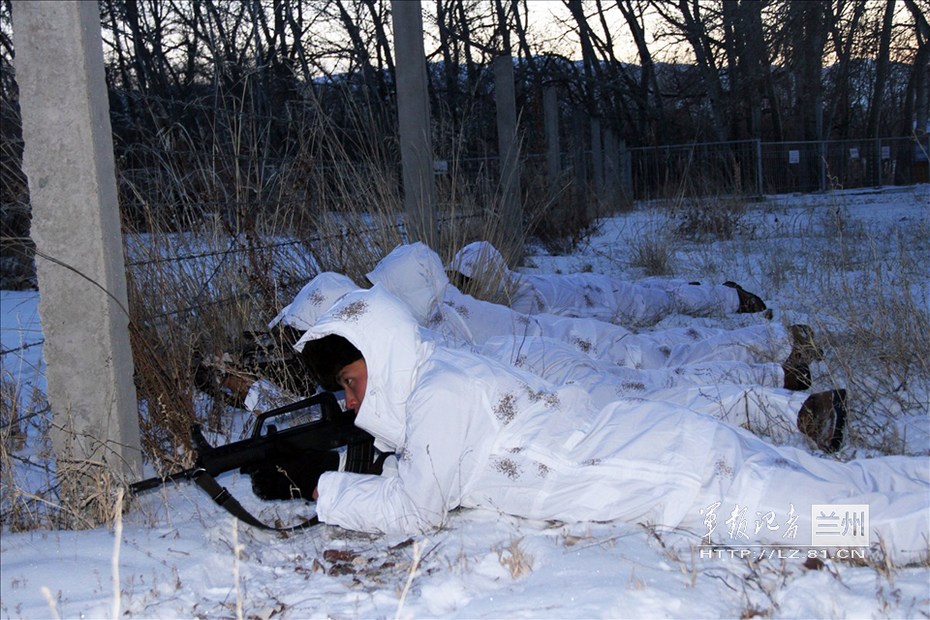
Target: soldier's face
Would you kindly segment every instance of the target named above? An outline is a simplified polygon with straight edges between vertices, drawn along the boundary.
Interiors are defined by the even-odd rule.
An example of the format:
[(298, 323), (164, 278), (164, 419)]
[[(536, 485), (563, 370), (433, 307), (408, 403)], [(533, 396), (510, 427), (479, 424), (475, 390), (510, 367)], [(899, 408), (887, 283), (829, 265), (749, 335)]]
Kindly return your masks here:
[(345, 390), (346, 398), (346, 407), (354, 410), (358, 412), (364, 397), (367, 385), (367, 366), (364, 359), (359, 359), (342, 368), (337, 376), (337, 380), (340, 386)]

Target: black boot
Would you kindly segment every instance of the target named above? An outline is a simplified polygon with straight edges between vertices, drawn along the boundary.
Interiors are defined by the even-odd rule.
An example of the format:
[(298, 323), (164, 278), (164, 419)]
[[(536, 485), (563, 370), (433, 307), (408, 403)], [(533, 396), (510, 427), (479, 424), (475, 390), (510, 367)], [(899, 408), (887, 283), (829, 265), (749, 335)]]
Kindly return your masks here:
[(810, 388), (812, 383), (810, 365), (814, 361), (819, 361), (824, 359), (822, 352), (814, 341), (814, 334), (810, 326), (802, 324), (797, 324), (787, 327), (792, 341), (792, 349), (787, 359), (782, 365), (785, 375), (784, 388), (792, 390), (804, 390)]
[(846, 390), (841, 389), (830, 391), (820, 392), (812, 395), (805, 401), (798, 415), (797, 425), (799, 430), (814, 441), (818, 448), (828, 453), (836, 452), (842, 445), (845, 433), (847, 419), (846, 400)]
[(812, 379), (809, 365), (805, 363), (791, 361), (789, 357), (789, 361), (782, 365), (784, 373), (784, 388), (789, 390), (798, 391), (808, 390), (812, 384)]
[(792, 340), (792, 355), (807, 363), (814, 361), (822, 361), (824, 356), (822, 351), (815, 342), (814, 335), (812, 328), (805, 324), (796, 324), (788, 327), (788, 331)]
[(727, 281), (722, 285), (736, 289), (738, 294), (739, 304), (738, 313), (756, 313), (763, 312), (768, 308), (760, 297), (747, 291), (733, 281)]

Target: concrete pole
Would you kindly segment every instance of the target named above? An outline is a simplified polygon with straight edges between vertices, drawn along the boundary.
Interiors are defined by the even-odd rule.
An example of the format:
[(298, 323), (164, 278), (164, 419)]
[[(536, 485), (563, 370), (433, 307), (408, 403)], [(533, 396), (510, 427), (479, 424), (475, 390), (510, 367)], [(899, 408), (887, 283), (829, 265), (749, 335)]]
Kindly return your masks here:
[(574, 162), (575, 208), (587, 214), (588, 204), (588, 194), (587, 189), (588, 181), (587, 164), (585, 156), (585, 126), (587, 118), (585, 112), (580, 109), (576, 109), (573, 114), (572, 119), (573, 140), (572, 145), (573, 158)]
[(420, 0), (391, 0), (394, 35), (399, 135), (403, 177), (404, 203), (407, 216), (407, 230), (409, 241), (422, 241), (438, 252), (438, 222), (434, 178), (429, 106), (421, 8)]
[(593, 183), (595, 198), (588, 206), (588, 217), (593, 218), (597, 216), (599, 211), (599, 203), (604, 202), (604, 191), (603, 144), (600, 121), (599, 117), (591, 117), (590, 122)]
[(547, 183), (550, 201), (554, 201), (562, 190), (560, 148), (558, 97), (556, 86), (551, 84), (544, 87), (543, 102), (546, 141)]
[(20, 91), (24, 144), (23, 168), (28, 178), (40, 299), (39, 310), (45, 336), (48, 396), (53, 413), (52, 438), (63, 508), (74, 519), (70, 526), (89, 526), (103, 521), (112, 510), (111, 484), (141, 474), (140, 434), (128, 326), (126, 282), (111, 130), (104, 73), (98, 3), (90, 2), (21, 0), (13, 3), (16, 74)]
[(618, 143), (619, 150), (618, 157), (620, 167), (622, 183), (622, 187), (627, 200), (631, 202), (635, 199), (633, 181), (632, 154), (626, 145), (625, 140), (620, 139)]
[(511, 54), (504, 54), (494, 59), (495, 94), (501, 188), (501, 222), (504, 233), (501, 241), (507, 245), (506, 250), (501, 248), (504, 255), (510, 262), (512, 267), (520, 263), (523, 257), (525, 228), (524, 227), (520, 183), (519, 147), (513, 65), (513, 60)]
[(609, 127), (606, 127), (603, 132), (603, 200), (607, 206), (608, 210), (617, 208), (620, 203), (619, 163), (618, 159), (619, 153), (616, 136), (615, 132)]

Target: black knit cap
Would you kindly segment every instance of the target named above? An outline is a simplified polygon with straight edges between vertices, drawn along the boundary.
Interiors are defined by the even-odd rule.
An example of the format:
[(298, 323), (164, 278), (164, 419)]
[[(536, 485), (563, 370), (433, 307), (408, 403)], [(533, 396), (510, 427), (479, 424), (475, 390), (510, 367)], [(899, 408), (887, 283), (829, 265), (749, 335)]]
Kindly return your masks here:
[(319, 339), (311, 340), (306, 342), (301, 353), (301, 358), (312, 378), (327, 391), (337, 391), (341, 389), (337, 380), (339, 372), (346, 366), (358, 360), (363, 359), (361, 352), (345, 338), (334, 334), (330, 334)]

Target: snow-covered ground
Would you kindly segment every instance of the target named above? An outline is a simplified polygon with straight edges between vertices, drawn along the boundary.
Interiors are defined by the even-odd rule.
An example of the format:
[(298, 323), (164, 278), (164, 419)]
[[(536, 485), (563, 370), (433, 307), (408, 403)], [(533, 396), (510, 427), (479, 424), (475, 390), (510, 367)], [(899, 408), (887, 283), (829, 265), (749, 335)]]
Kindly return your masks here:
[[(803, 549), (710, 550), (695, 546), (694, 538), (651, 531), (647, 525), (620, 523), (563, 524), (519, 519), (484, 510), (457, 510), (441, 530), (411, 539), (364, 535), (324, 525), (289, 534), (262, 532), (236, 522), (194, 485), (180, 483), (143, 496), (115, 529), (12, 532), (5, 526), (0, 545), (0, 618), (378, 617), (607, 617), (930, 617), (930, 566), (887, 569), (840, 560), (809, 561)], [(687, 279), (734, 280), (763, 297), (781, 321), (831, 326), (836, 318), (822, 315), (809, 283), (821, 282), (809, 254), (818, 243), (837, 244), (823, 229), (837, 226), (846, 239), (858, 239), (866, 246), (889, 243), (876, 254), (909, 271), (888, 279), (907, 288), (926, 313), (930, 307), (930, 186), (806, 196), (774, 196), (751, 206), (733, 240), (676, 244), (674, 276)], [(645, 208), (609, 219), (571, 256), (553, 257), (533, 248), (526, 269), (542, 273), (592, 271), (638, 278), (630, 257), (640, 239), (668, 231), (669, 221), (659, 211)], [(23, 398), (45, 389), (36, 293), (4, 291), (2, 295), (2, 374), (14, 380)], [(882, 422), (903, 425), (900, 452), (930, 456), (930, 397), (924, 392), (909, 395), (918, 404), (899, 419)], [(267, 520), (312, 515), (312, 505), (293, 502), (264, 503), (251, 496), (248, 481), (231, 472), (219, 479), (249, 508)], [(15, 450), (16, 480), (22, 490), (47, 488), (51, 482), (34, 445)], [(756, 315), (737, 315), (722, 319), (667, 318), (661, 326), (701, 323), (732, 327), (760, 320)], [(916, 264), (896, 259), (893, 244), (902, 242), (921, 259)], [(830, 387), (838, 373), (818, 367), (814, 387)], [(844, 448), (838, 458), (875, 455), (875, 447)], [(853, 400), (853, 414), (867, 406)], [(888, 412), (897, 408), (867, 405)]]

